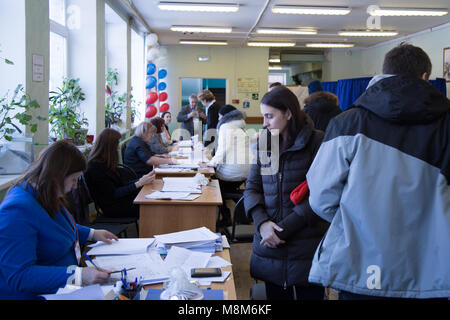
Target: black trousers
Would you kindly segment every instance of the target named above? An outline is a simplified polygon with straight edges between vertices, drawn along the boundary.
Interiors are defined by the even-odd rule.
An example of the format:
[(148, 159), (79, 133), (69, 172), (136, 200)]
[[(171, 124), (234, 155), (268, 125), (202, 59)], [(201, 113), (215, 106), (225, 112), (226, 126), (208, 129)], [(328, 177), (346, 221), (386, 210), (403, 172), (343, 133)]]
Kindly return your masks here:
[(265, 281), (267, 300), (302, 300), (306, 301), (311, 300), (324, 300), (325, 291), (324, 287), (315, 285), (301, 286), (289, 286), (285, 289), (281, 286), (276, 285)]

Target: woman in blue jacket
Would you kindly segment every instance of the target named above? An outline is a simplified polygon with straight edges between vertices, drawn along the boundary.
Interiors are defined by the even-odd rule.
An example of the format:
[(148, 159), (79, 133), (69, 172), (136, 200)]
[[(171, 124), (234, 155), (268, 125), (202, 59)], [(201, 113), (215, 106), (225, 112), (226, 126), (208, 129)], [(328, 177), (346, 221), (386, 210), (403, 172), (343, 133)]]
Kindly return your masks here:
[(86, 167), (86, 162), (82, 153), (73, 145), (64, 141), (59, 141), (46, 148), (19, 180), (17, 184), (10, 190), (0, 206), (0, 299), (16, 300), (29, 299), (38, 299), (40, 294), (51, 294), (64, 287), (68, 284), (83, 285), (98, 283), (104, 283), (109, 277), (109, 273), (105, 271), (99, 271), (94, 268), (82, 268), (78, 267), (80, 260), (80, 245), (89, 240), (110, 242), (118, 238), (106, 230), (95, 230), (76, 224), (65, 206), (64, 195), (72, 190), (77, 185), (77, 181)]
[[(265, 281), (268, 300), (321, 300), (324, 296), (324, 287), (308, 284), (308, 276), (315, 250), (329, 224), (314, 214), (306, 198), (295, 206), (291, 201), (290, 194), (298, 185), (306, 179), (306, 174), (323, 139), (323, 132), (314, 129), (312, 120), (301, 111), (297, 97), (287, 87), (276, 87), (261, 99), (261, 109), (265, 127), (258, 142), (257, 161), (251, 167), (244, 194), (244, 203), (247, 214), (253, 218), (255, 229), (250, 270), (254, 278)], [(270, 145), (264, 139), (268, 136)]]

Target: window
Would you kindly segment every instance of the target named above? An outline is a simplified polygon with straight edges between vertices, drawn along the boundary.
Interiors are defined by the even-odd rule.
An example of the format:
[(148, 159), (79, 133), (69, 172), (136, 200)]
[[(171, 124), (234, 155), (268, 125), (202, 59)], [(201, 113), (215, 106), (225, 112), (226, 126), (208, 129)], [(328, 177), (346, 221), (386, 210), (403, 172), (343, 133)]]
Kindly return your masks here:
[(66, 38), (54, 32), (50, 32), (50, 69), (49, 90), (54, 91), (61, 86), (62, 80), (67, 74), (67, 49)]
[(269, 73), (269, 85), (276, 82), (279, 82), (284, 85), (286, 84), (286, 74), (284, 73), (271, 73), (273, 72)]
[(63, 26), (66, 26), (65, 7), (65, 0), (49, 0), (49, 5), (50, 11), (49, 9), (50, 20), (51, 20)]
[(144, 120), (145, 114), (145, 71), (144, 42), (144, 38), (132, 29), (131, 34), (131, 71), (132, 93), (131, 93), (133, 97), (132, 102), (132, 107), (136, 108), (137, 113), (135, 114), (134, 121), (135, 126)]

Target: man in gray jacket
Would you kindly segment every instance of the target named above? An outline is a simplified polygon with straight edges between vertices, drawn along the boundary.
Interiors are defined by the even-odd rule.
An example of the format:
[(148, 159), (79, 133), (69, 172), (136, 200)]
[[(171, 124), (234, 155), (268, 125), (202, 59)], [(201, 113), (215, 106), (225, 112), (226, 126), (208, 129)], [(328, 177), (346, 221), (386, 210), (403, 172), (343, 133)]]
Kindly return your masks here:
[(338, 290), (340, 299), (411, 298), (448, 298), (450, 294), (450, 101), (427, 81), (431, 71), (431, 62), (427, 54), (420, 48), (404, 43), (386, 54), (383, 66), (383, 75), (375, 77), (364, 94), (355, 102), (353, 107), (330, 121), (323, 142), (307, 175), (307, 180), (310, 190), (310, 205), (315, 213), (332, 224), (316, 251), (308, 281)]
[(202, 125), (206, 123), (207, 118), (205, 112), (202, 108), (198, 106), (198, 98), (196, 94), (192, 94), (189, 99), (189, 105), (182, 107), (177, 117), (177, 121), (181, 123), (181, 129), (185, 129), (189, 132), (191, 136), (198, 135), (200, 140), (202, 137)]

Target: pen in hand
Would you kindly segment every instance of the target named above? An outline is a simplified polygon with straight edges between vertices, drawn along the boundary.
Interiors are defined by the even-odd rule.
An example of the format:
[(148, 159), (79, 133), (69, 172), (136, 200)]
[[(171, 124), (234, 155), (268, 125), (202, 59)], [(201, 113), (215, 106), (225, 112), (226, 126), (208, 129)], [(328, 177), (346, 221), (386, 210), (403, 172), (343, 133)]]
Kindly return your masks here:
[(97, 270), (102, 271), (103, 271), (103, 270), (99, 268), (89, 256), (85, 253), (82, 254), (85, 256), (85, 257)]

